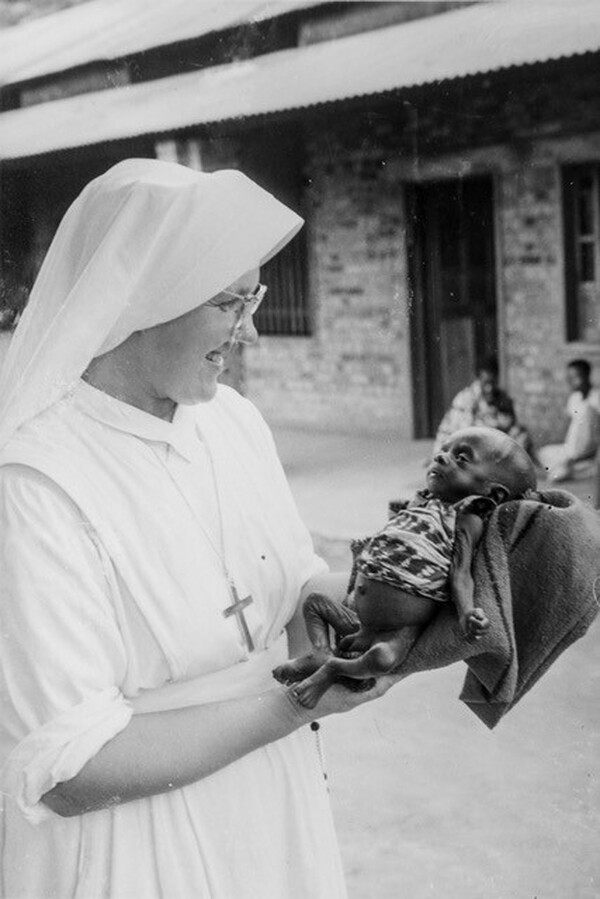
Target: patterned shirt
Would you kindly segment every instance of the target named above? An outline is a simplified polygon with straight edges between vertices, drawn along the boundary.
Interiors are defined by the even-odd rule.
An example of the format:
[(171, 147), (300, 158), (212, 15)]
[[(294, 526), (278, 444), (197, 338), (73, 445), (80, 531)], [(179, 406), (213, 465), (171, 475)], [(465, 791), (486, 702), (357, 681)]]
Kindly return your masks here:
[(431, 496), (427, 490), (418, 492), (409, 505), (392, 516), (384, 528), (367, 541), (357, 557), (356, 564), (357, 571), (372, 579), (384, 582), (412, 594), (443, 602), (449, 599), (448, 583), (455, 540), (457, 515), (459, 511), (467, 511), (482, 515), (488, 512), (492, 503), (487, 497), (468, 497), (453, 505)]

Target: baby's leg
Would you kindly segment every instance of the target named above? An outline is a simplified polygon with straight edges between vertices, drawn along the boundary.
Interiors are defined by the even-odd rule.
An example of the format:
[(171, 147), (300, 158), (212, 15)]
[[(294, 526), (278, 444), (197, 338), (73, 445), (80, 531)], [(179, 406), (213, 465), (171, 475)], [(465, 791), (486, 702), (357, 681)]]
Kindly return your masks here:
[(428, 598), (415, 595), (390, 584), (358, 574), (353, 600), (361, 625), (360, 631), (341, 640), (338, 645), (338, 655), (353, 656), (365, 652), (374, 644), (380, 641), (380, 635), (417, 626), (423, 627), (430, 621), (438, 607), (438, 603)]
[(329, 627), (333, 628), (338, 634), (347, 635), (358, 629), (359, 625), (356, 614), (348, 608), (322, 594), (314, 593), (309, 595), (304, 604), (303, 612), (308, 634), (314, 649), (311, 652), (277, 667), (273, 672), (274, 678), (283, 683), (290, 683), (304, 679), (318, 669), (332, 654), (333, 650), (330, 642)]
[(299, 702), (307, 708), (313, 708), (325, 692), (334, 683), (349, 678), (364, 682), (361, 689), (369, 689), (374, 685), (376, 678), (391, 672), (401, 664), (414, 642), (419, 631), (419, 627), (407, 627), (385, 636), (357, 658), (350, 659), (330, 657), (309, 677), (294, 688), (294, 694)]
[(336, 634), (343, 637), (359, 630), (360, 623), (357, 614), (347, 606), (333, 600), (323, 594), (313, 593), (306, 600), (303, 607), (303, 613), (309, 638), (314, 648), (330, 654), (332, 650), (328, 628), (332, 627)]

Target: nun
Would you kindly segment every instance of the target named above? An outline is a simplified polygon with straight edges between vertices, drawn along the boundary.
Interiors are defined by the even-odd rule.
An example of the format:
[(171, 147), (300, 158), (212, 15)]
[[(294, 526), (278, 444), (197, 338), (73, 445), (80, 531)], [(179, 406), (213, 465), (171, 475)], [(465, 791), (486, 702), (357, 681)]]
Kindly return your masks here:
[(366, 695), (333, 688), (312, 712), (302, 709), (270, 671), (303, 646), (298, 604), (325, 571), (296, 510), (268, 428), (253, 404), (217, 382), (236, 343), (251, 344), (258, 337), (251, 317), (266, 294), (258, 269), (295, 235), (303, 220), (239, 171), (198, 173), (169, 162), (127, 159), (85, 187), (61, 222), (10, 346), (0, 378), (0, 720), (2, 895), (50, 899), (109, 897), (251, 899), (338, 899), (346, 894), (323, 774), (310, 720), (342, 712), (381, 695), (392, 683), (388, 677)]

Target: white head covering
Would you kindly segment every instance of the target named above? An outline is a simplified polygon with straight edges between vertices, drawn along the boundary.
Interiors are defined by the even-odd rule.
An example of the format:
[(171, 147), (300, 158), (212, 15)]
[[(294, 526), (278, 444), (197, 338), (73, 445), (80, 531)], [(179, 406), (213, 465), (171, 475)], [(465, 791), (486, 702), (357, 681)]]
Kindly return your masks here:
[(92, 359), (116, 347), (133, 333), (176, 318), (209, 300), (242, 275), (275, 255), (302, 226), (302, 219), (243, 174), (233, 169), (201, 174), (179, 165), (153, 160), (131, 159), (119, 163), (88, 185), (69, 208), (54, 237), (8, 351), (0, 377), (0, 446), (4, 445), (18, 427), (60, 398), (82, 374)]

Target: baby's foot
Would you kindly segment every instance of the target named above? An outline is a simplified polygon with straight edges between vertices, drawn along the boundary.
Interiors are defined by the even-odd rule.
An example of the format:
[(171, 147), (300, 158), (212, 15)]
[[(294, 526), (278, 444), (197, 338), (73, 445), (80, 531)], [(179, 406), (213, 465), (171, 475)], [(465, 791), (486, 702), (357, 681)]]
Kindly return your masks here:
[(490, 622), (481, 608), (474, 608), (463, 616), (461, 620), (461, 625), (465, 634), (469, 637), (476, 640), (481, 638), (490, 626)]
[(318, 658), (311, 654), (307, 654), (276, 667), (272, 672), (275, 679), (284, 684), (291, 684), (303, 680), (315, 672), (323, 662), (323, 658)]

